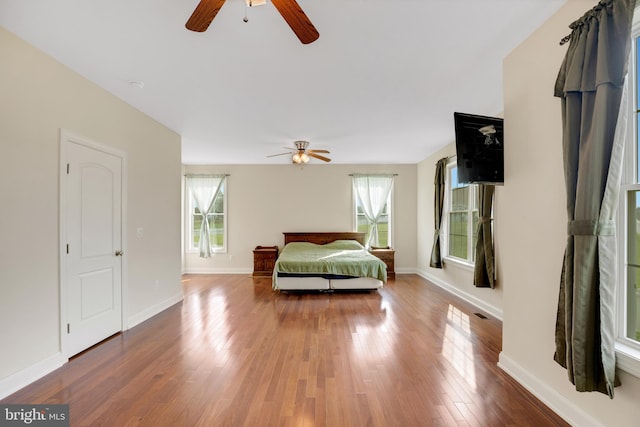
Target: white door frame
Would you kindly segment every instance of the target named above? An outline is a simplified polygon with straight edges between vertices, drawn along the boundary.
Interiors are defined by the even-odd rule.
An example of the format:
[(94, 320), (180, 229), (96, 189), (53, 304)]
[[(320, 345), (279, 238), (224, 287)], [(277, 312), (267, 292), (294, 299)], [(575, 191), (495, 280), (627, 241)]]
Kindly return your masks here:
[(59, 343), (61, 355), (65, 358), (69, 359), (67, 340), (68, 309), (67, 304), (68, 281), (66, 256), (67, 216), (67, 208), (66, 204), (67, 196), (67, 148), (69, 143), (74, 143), (118, 157), (122, 159), (121, 218), (121, 247), (125, 255), (121, 261), (121, 299), (122, 331), (128, 330), (128, 325), (126, 313), (127, 299), (127, 249), (127, 242), (125, 238), (127, 203), (127, 160), (126, 153), (109, 146), (98, 143), (61, 128), (59, 138), (60, 142), (59, 187), (59, 275), (59, 300), (60, 316)]

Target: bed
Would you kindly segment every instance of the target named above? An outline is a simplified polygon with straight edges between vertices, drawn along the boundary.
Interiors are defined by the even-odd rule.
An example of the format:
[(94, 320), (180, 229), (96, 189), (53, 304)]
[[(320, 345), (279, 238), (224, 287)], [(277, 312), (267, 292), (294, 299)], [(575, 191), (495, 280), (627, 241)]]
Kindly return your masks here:
[(288, 232), (284, 234), (285, 244), (275, 263), (272, 280), (273, 290), (291, 290), (306, 291), (317, 290), (321, 291), (342, 290), (370, 290), (382, 288), (387, 278), (386, 264), (366, 250), (364, 246), (365, 233), (351, 232), (318, 232), (292, 233)]

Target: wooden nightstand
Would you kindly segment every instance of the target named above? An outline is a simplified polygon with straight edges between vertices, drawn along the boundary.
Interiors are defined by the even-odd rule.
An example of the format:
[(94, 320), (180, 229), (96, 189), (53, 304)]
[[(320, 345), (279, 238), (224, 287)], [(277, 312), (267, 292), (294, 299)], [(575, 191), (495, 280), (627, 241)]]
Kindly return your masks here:
[(253, 276), (263, 277), (272, 275), (275, 263), (278, 256), (278, 246), (256, 246), (253, 252), (254, 258), (254, 263)]
[(377, 248), (375, 249), (371, 249), (370, 253), (381, 259), (387, 266), (387, 276), (390, 280), (395, 278), (394, 262), (394, 257), (395, 251), (390, 248)]

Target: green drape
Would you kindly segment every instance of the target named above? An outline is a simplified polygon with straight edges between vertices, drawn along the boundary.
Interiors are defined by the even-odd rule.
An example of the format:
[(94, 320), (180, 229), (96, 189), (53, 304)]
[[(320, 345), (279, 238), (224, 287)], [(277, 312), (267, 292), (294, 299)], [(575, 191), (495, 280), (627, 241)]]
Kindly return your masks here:
[(478, 185), (479, 214), (479, 219), (477, 232), (476, 251), (474, 270), (474, 279), (473, 284), (477, 287), (487, 287), (494, 288), (495, 285), (493, 240), (491, 218), (493, 199), (495, 189), (495, 185), (483, 185)]
[(616, 278), (615, 210), (617, 205), (621, 168), (620, 161), (624, 139), (620, 132), (623, 127), (617, 127), (630, 49), (631, 20), (636, 0), (604, 0), (571, 25), (570, 45), (556, 81), (555, 96), (561, 97), (563, 129), (563, 151), (568, 217), (567, 240), (561, 277), (556, 326), (556, 349), (554, 360), (566, 369), (570, 380), (578, 391), (598, 391), (614, 397), (614, 386), (618, 383), (615, 377), (615, 356), (614, 313)]
[(446, 166), (449, 158), (441, 158), (436, 164), (436, 169), (434, 181), (434, 217), (435, 227), (433, 244), (430, 261), (430, 267), (435, 268), (442, 268), (442, 262), (440, 238), (440, 233), (444, 203)]

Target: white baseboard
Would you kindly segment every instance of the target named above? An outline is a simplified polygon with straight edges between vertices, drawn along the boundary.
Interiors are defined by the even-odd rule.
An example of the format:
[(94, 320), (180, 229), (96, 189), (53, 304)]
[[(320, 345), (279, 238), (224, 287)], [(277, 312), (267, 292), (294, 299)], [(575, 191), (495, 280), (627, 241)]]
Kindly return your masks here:
[(183, 293), (181, 292), (172, 297), (165, 300), (147, 309), (128, 318), (128, 327), (129, 329), (147, 320), (163, 311), (184, 299)]
[(396, 274), (417, 274), (417, 272), (415, 268), (395, 268), (394, 270)]
[(468, 293), (463, 291), (459, 288), (454, 286), (443, 280), (438, 278), (423, 270), (418, 270), (417, 274), (456, 296), (470, 303), (494, 317), (502, 321), (503, 317), (503, 310), (488, 303)]
[(64, 358), (60, 352), (53, 355), (10, 376), (0, 380), (0, 400), (12, 394), (64, 365), (69, 359)]
[(524, 369), (516, 362), (501, 352), (499, 356), (498, 366), (504, 371), (555, 412), (567, 422), (573, 426), (580, 427), (603, 427), (603, 425), (593, 418), (589, 416), (580, 408), (571, 402), (555, 390)]

